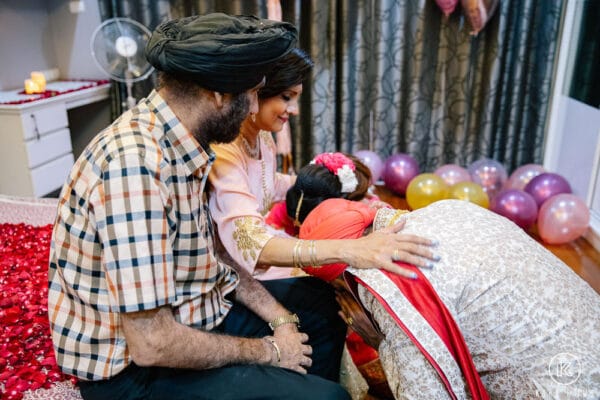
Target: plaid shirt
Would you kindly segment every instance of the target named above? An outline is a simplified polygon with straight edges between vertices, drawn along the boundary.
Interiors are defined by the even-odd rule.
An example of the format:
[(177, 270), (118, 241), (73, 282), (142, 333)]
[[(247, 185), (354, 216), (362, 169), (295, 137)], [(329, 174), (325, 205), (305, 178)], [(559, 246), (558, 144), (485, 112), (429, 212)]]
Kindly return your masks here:
[(133, 312), (171, 305), (177, 322), (209, 331), (221, 322), (232, 305), (224, 296), (235, 289), (239, 278), (231, 268), (216, 261), (213, 250), (213, 233), (204, 191), (214, 154), (204, 152), (198, 143), (180, 122), (157, 92), (152, 93), (96, 137), (77, 161), (61, 194), (50, 254), (48, 311), (57, 361), (64, 371), (85, 380), (99, 380), (115, 376), (131, 362), (119, 317), (120, 313)]

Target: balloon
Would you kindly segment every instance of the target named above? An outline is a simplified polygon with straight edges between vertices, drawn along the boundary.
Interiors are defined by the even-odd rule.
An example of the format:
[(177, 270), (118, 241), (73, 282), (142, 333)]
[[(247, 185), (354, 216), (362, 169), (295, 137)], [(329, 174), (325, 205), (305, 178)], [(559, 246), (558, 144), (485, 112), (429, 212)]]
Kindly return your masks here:
[(439, 176), (450, 186), (460, 182), (471, 181), (471, 177), (469, 173), (466, 169), (454, 164), (446, 164), (436, 169), (433, 173)]
[(467, 168), (470, 174), (473, 182), (477, 183), (482, 186), (484, 190), (487, 194), (490, 200), (501, 190), (507, 179), (507, 173), (503, 165), (497, 161), (485, 158), (474, 162)]
[(533, 164), (527, 164), (518, 168), (511, 174), (509, 178), (506, 182), (504, 186), (505, 189), (515, 189), (524, 190), (525, 187), (530, 180), (546, 171), (541, 165)]
[(353, 154), (358, 158), (370, 169), (372, 177), (371, 179), (371, 183), (377, 182), (380, 178), (383, 171), (384, 166), (383, 162), (379, 156), (375, 152), (367, 150), (359, 150)]
[(478, 205), (487, 209), (489, 205), (489, 199), (487, 195), (483, 189), (480, 185), (473, 182), (467, 181), (469, 182), (460, 182), (455, 184), (450, 187), (448, 197), (452, 199), (457, 199), (467, 201)]
[(444, 14), (447, 17), (455, 10), (458, 4), (458, 0), (435, 0), (436, 3), (441, 10)]
[(509, 219), (522, 228), (526, 230), (532, 226), (537, 218), (538, 210), (537, 204), (532, 196), (523, 190), (515, 189), (507, 189), (498, 193), (492, 201), (489, 209)]
[(436, 201), (447, 198), (448, 190), (448, 186), (442, 178), (432, 173), (425, 173), (418, 175), (411, 180), (406, 190), (406, 199), (409, 206), (412, 210), (424, 207)]
[(472, 29), (470, 33), (473, 35), (477, 35), (483, 28), (492, 16), (497, 7), (499, 0), (461, 0), (461, 4), (464, 14)]
[(572, 193), (571, 187), (565, 178), (558, 174), (554, 173), (543, 173), (531, 179), (529, 183), (525, 186), (524, 190), (533, 196), (539, 208), (549, 198), (555, 195), (565, 193)]
[(412, 179), (419, 174), (419, 166), (415, 159), (410, 155), (402, 153), (399, 153), (389, 156), (384, 165), (383, 176), (384, 183), (387, 188), (401, 195), (405, 194), (407, 186)]
[(538, 217), (538, 230), (541, 237), (544, 242), (550, 244), (560, 244), (567, 243), (583, 235), (587, 229), (590, 219), (590, 212), (583, 200), (572, 194), (558, 194), (545, 201), (540, 209)]

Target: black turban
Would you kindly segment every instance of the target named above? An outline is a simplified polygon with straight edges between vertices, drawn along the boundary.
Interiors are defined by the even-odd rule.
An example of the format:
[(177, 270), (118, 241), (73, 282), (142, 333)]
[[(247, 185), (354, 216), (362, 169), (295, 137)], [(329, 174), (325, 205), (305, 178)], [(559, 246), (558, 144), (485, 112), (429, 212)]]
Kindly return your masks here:
[(221, 13), (214, 13), (201, 16), (194, 16), (168, 21), (158, 26), (153, 33), (146, 47), (146, 58), (158, 70), (194, 81), (204, 88), (224, 93), (241, 93), (259, 84), (274, 62), (289, 52), (297, 45), (297, 30), (292, 24), (262, 19), (252, 16), (232, 16)]

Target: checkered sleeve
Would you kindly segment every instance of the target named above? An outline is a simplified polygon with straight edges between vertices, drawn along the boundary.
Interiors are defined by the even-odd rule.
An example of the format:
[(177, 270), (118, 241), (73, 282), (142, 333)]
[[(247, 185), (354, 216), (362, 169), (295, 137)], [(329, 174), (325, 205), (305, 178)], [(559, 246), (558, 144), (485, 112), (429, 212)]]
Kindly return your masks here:
[(173, 251), (170, 242), (167, 208), (168, 199), (166, 186), (160, 179), (158, 168), (149, 167), (151, 157), (146, 158), (137, 154), (127, 154), (111, 160), (102, 170), (103, 178), (96, 189), (92, 204), (93, 209), (98, 211), (96, 217), (99, 240), (103, 247), (103, 258), (102, 263), (106, 277), (109, 294), (110, 310), (114, 312), (130, 312), (151, 309), (174, 302), (176, 298)]

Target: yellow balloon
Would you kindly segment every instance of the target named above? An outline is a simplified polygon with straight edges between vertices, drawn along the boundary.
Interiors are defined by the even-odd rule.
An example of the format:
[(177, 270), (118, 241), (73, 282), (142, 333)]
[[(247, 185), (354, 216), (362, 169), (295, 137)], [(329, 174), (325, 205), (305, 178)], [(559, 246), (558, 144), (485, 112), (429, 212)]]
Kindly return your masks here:
[(409, 206), (412, 210), (424, 207), (438, 200), (446, 199), (448, 194), (448, 184), (440, 177), (432, 173), (424, 173), (416, 176), (411, 180), (406, 190), (406, 199)]
[(460, 182), (455, 184), (450, 187), (449, 198), (453, 199), (457, 199), (467, 201), (478, 205), (482, 207), (487, 209), (489, 206), (489, 198), (487, 194), (483, 189), (482, 186), (474, 182), (466, 181), (464, 182)]

